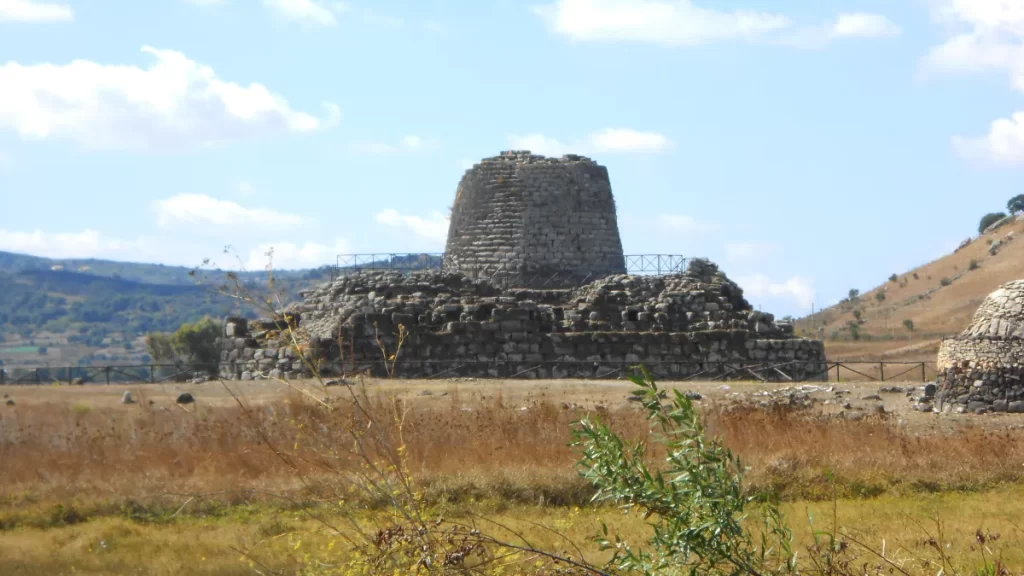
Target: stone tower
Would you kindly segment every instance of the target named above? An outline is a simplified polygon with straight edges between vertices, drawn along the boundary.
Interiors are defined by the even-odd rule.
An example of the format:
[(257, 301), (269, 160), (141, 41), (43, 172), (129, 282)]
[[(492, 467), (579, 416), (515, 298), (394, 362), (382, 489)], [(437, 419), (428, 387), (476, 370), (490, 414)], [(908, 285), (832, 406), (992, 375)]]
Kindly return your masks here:
[(625, 272), (625, 263), (617, 224), (616, 211), (607, 169), (588, 158), (576, 155), (550, 158), (524, 151), (505, 151), (498, 156), (485, 159), (468, 170), (460, 182), (452, 209), (446, 249), (446, 266), (451, 270), (476, 278), (489, 278), (510, 286), (560, 288)]

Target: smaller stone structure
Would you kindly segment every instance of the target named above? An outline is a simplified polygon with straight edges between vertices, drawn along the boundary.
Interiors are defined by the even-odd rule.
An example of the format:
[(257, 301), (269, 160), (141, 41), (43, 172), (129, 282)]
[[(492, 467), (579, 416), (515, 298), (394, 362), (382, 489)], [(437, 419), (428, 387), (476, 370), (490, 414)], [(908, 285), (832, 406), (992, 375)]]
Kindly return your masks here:
[(939, 399), (945, 411), (961, 406), (972, 412), (998, 411), (1003, 412), (1024, 412), (1024, 279), (1007, 283), (989, 295), (977, 310), (971, 323), (959, 336), (944, 339), (940, 345), (937, 361), (939, 373), (937, 381)]

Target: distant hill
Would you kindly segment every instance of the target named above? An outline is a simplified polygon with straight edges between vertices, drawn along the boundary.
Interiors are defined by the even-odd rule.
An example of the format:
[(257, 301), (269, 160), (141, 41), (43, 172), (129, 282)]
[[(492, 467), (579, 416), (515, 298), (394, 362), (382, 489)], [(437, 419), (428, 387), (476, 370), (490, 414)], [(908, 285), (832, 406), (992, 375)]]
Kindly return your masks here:
[[(147, 362), (141, 339), (151, 331), (174, 331), (183, 323), (195, 321), (207, 315), (218, 318), (233, 314), (259, 315), (235, 299), (218, 292), (218, 288), (229, 288), (229, 293), (237, 291), (225, 272), (214, 270), (193, 270), (185, 267), (91, 259), (51, 259), (0, 251), (0, 362), (7, 365), (36, 366)], [(314, 269), (274, 271), (275, 290), (285, 305), (300, 298), (299, 292), (329, 279), (334, 271), (331, 265)], [(255, 296), (268, 295), (267, 272), (261, 271), (234, 272), (239, 285)], [(416, 255), (397, 258), (390, 264), (399, 269), (416, 269), (438, 266), (437, 256)], [(362, 267), (382, 266), (383, 262), (359, 262)]]
[[(219, 318), (231, 314), (255, 315), (237, 300), (217, 292), (228, 282), (224, 272), (204, 270), (193, 277), (189, 268), (91, 259), (49, 259), (0, 251), (0, 361), (8, 365), (72, 365), (112, 361), (143, 361), (145, 352), (141, 345), (143, 335), (155, 331), (173, 331), (183, 323), (197, 320), (207, 315)], [(298, 292), (330, 278), (331, 268), (325, 267), (315, 270), (275, 271), (276, 289), (286, 303), (299, 298)], [(265, 271), (237, 273), (238, 283), (258, 295), (267, 293), (267, 276)], [(99, 353), (114, 348), (112, 353)]]
[[(877, 286), (795, 322), (796, 333), (824, 337), (829, 357), (838, 360), (862, 360), (886, 358), (893, 360), (934, 360), (941, 337), (957, 334), (968, 325), (978, 307), (986, 296), (1006, 282), (1024, 278), (1024, 221), (1017, 219), (991, 232), (972, 239), (969, 244), (948, 255), (912, 270), (894, 273), (890, 279), (880, 278)], [(912, 323), (913, 330), (904, 325), (906, 320)]]
[[(0, 271), (10, 273), (45, 270), (75, 272), (96, 276), (120, 279), (151, 284), (184, 285), (194, 285), (195, 281), (190, 275), (191, 268), (180, 266), (167, 266), (159, 264), (123, 262), (94, 259), (53, 259), (0, 251)], [(315, 269), (287, 270), (275, 270), (275, 276), (282, 279), (299, 280), (323, 280), (329, 278), (332, 266), (323, 266)], [(265, 281), (266, 271), (253, 271), (237, 272), (243, 280)]]

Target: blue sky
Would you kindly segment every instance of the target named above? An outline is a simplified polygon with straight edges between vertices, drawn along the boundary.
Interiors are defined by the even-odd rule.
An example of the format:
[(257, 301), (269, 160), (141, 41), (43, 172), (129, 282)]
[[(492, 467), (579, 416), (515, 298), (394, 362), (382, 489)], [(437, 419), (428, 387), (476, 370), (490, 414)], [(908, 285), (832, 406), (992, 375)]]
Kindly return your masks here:
[(447, 226), (445, 215), (463, 171), (476, 160), (509, 149), (586, 154), (609, 168), (626, 253), (667, 253), (710, 257), (745, 288), (749, 300), (769, 312), (798, 315), (835, 302), (851, 288), (868, 289), (888, 276), (943, 255), (975, 231), (979, 217), (1021, 191), (1024, 156), (1024, 0), (744, 0), (444, 0), (341, 2), (306, 0), (80, 0), (62, 4), (32, 0), (0, 0), (0, 249), (54, 257), (93, 257), (192, 265), (209, 256), (229, 265), (220, 250), (230, 243), (245, 266), (260, 268), (271, 245), (278, 267), (305, 267), (332, 263), (337, 252), (442, 251)]

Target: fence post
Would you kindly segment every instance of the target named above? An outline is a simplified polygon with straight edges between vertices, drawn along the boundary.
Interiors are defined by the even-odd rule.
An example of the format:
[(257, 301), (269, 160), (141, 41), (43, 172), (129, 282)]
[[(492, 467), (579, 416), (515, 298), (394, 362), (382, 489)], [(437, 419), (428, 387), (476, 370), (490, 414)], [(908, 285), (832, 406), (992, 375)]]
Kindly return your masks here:
[(839, 383), (841, 382), (840, 371), (840, 363), (837, 362), (836, 364), (837, 372), (837, 378), (836, 382)]
[(66, 367), (66, 371), (67, 379), (69, 385), (72, 384), (72, 375), (71, 377), (72, 372), (72, 368), (69, 366), (70, 367)]
[(153, 364), (151, 364), (150, 367), (150, 383), (154, 383), (155, 381), (155, 369)]
[(36, 367), (35, 372), (35, 376), (36, 384), (42, 383), (41, 382), (40, 369)]
[(110, 377), (111, 367), (106, 365), (105, 370), (105, 374), (106, 384), (109, 385), (110, 383)]
[(884, 362), (880, 362), (880, 369), (881, 381), (883, 382), (885, 381), (884, 370)]
[(922, 383), (926, 382), (926, 367), (925, 362), (922, 362), (921, 365)]
[(1, 368), (0, 369), (0, 385), (4, 385), (5, 383), (5, 377), (6, 373), (5, 369)]

